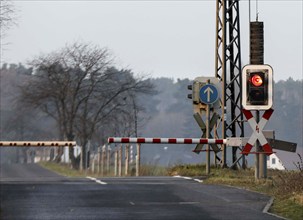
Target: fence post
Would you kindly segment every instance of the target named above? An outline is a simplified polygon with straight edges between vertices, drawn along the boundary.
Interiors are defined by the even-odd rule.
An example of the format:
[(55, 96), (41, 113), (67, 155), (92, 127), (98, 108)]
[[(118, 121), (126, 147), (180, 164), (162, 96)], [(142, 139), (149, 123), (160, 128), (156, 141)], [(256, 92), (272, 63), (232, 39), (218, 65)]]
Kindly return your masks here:
[(138, 142), (137, 146), (137, 150), (136, 161), (136, 176), (139, 176), (140, 174), (140, 145)]
[(80, 171), (83, 171), (83, 148), (81, 145), (80, 150)]
[(95, 157), (96, 159), (95, 155), (96, 157), (95, 153), (93, 156), (91, 170), (92, 174), (94, 174), (95, 170)]
[(101, 160), (101, 148), (99, 145), (98, 149), (97, 158), (97, 173), (100, 174), (100, 170)]
[(46, 150), (44, 146), (43, 149), (43, 161), (46, 161)]
[(125, 147), (125, 176), (129, 175), (128, 174), (129, 168), (129, 146), (128, 143)]
[(101, 173), (103, 177), (104, 175), (104, 170), (105, 158), (106, 150), (106, 146), (105, 144), (102, 148), (101, 155)]
[(109, 176), (110, 172), (110, 164), (111, 150), (111, 146), (109, 145), (107, 149), (107, 173)]
[(119, 176), (122, 176), (122, 144), (119, 148)]
[(115, 152), (115, 164), (114, 175), (117, 176), (118, 174), (118, 150), (116, 147)]

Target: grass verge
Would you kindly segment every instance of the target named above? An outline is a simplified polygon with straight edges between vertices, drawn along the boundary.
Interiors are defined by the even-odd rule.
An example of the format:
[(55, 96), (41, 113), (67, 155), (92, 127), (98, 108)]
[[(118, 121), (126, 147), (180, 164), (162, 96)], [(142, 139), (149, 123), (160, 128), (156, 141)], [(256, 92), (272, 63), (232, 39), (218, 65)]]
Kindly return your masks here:
[[(97, 177), (101, 177), (101, 174), (96, 172), (93, 173), (91, 170), (84, 171), (76, 170), (71, 168), (70, 165), (62, 163), (46, 162), (39, 162), (39, 165), (43, 167), (59, 174), (63, 176), (72, 177), (84, 177), (88, 176)], [(140, 176), (167, 176), (168, 174), (168, 170), (167, 168), (155, 165), (142, 165), (140, 168)], [(135, 168), (134, 166), (130, 166), (130, 168), (128, 176), (135, 176)], [(110, 172), (104, 174), (104, 176), (114, 176), (114, 170), (112, 169), (111, 168)], [(125, 171), (125, 167), (122, 167), (122, 175), (123, 177)]]
[[(224, 169), (212, 167), (211, 169), (211, 173), (203, 183), (210, 184), (230, 185), (229, 186), (239, 187), (266, 194), (274, 197), (274, 202), (269, 212), (294, 220), (299, 220), (303, 219), (303, 170), (295, 171), (288, 171), (268, 170), (268, 179), (255, 180), (253, 169), (239, 170)], [(171, 168), (169, 171), (170, 175), (197, 176), (203, 176), (205, 172), (205, 165), (179, 165)]]
[(42, 161), (44, 162), (39, 162), (39, 165), (45, 168), (63, 176), (72, 177), (85, 177), (85, 172), (77, 170), (71, 168), (70, 165), (61, 163), (47, 162), (46, 162)]

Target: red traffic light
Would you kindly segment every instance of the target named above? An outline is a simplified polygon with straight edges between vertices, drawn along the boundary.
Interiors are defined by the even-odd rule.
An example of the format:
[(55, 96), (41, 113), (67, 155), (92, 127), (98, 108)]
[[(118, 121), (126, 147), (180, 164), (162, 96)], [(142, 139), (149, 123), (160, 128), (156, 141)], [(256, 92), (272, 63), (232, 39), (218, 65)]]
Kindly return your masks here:
[(249, 110), (266, 110), (271, 108), (273, 104), (273, 69), (268, 65), (246, 65), (242, 70), (242, 105), (244, 109)]
[(263, 80), (261, 76), (258, 74), (256, 74), (251, 77), (251, 82), (254, 86), (258, 87), (262, 85), (263, 84)]

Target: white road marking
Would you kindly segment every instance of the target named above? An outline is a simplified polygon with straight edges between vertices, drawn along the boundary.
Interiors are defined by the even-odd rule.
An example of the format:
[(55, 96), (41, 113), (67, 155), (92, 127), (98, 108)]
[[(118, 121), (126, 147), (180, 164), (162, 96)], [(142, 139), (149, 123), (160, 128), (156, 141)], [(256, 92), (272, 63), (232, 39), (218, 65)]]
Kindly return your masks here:
[(94, 182), (104, 185), (108, 184), (107, 183), (99, 180), (97, 180)]
[(193, 180), (199, 183), (202, 183), (203, 181), (204, 180), (194, 179), (190, 177), (188, 177), (177, 175), (176, 175), (172, 177), (178, 178), (182, 178), (188, 180)]
[(180, 205), (187, 205), (198, 204), (201, 202), (179, 202)]
[(94, 181), (96, 180), (96, 178), (88, 176), (85, 178), (87, 178)]
[(134, 206), (135, 204), (135, 203), (130, 201), (129, 203)]
[(183, 177), (184, 179), (191, 180), (193, 178), (189, 177)]
[(97, 180), (97, 179), (93, 177), (87, 176), (86, 178), (90, 179), (90, 180), (94, 181), (99, 184), (105, 185), (108, 183), (104, 182), (101, 182), (103, 181)]
[(174, 175), (176, 176), (172, 176), (176, 178), (181, 178), (189, 180), (193, 178), (181, 176), (179, 175)]
[(194, 181), (198, 181), (196, 182), (202, 183), (203, 181), (204, 180), (194, 179)]

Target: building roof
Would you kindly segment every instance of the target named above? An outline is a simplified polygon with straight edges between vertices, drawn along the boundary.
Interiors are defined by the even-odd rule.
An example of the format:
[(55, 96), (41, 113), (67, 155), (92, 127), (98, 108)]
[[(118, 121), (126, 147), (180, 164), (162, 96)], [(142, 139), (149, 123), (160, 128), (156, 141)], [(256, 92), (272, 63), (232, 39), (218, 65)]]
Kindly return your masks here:
[(295, 153), (291, 152), (283, 151), (275, 149), (274, 150), (274, 151), (276, 155), (280, 160), (285, 168), (288, 170), (295, 170), (297, 169), (296, 164), (297, 166), (299, 162), (300, 164), (300, 158), (298, 154), (300, 154), (302, 159), (303, 159), (303, 148), (299, 147), (297, 147), (297, 149)]

